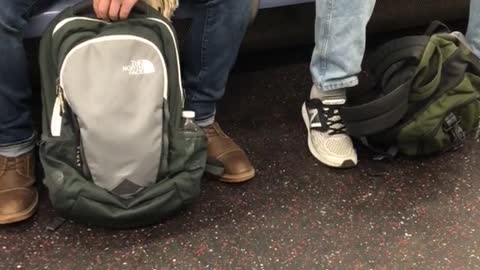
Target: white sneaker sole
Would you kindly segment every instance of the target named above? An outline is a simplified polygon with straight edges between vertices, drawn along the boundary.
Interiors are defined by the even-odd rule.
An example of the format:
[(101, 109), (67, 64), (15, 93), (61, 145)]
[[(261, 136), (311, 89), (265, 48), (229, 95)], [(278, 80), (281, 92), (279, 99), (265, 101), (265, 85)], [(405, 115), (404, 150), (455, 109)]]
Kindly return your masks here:
[(319, 152), (317, 150), (313, 145), (311, 138), (310, 125), (310, 121), (306, 107), (305, 102), (302, 106), (302, 115), (307, 129), (308, 139), (308, 146), (310, 151), (314, 157), (327, 166), (337, 168), (351, 168), (356, 166), (358, 163), (352, 160), (347, 160), (340, 158), (330, 156), (327, 154)]

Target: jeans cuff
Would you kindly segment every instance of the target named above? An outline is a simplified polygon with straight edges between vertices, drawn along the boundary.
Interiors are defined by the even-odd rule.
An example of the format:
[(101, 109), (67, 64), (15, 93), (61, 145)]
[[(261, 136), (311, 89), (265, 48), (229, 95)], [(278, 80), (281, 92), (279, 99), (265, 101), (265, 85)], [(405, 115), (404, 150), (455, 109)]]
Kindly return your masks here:
[(31, 137), (25, 140), (12, 144), (4, 145), (0, 145), (0, 156), (9, 157), (17, 157), (27, 153), (31, 151), (35, 148), (35, 140), (36, 134), (33, 134)]
[(214, 115), (210, 117), (205, 119), (199, 120), (197, 120), (195, 121), (198, 126), (201, 127), (206, 127), (213, 124), (215, 121), (215, 115)]
[(199, 122), (203, 122), (206, 120), (214, 117), (216, 113), (216, 103), (214, 102), (203, 102), (189, 101), (187, 98), (187, 101), (185, 105), (185, 109), (188, 110), (194, 111), (196, 115), (196, 121)]
[(324, 83), (315, 82), (315, 86), (321, 91), (330, 91), (344, 88), (348, 88), (356, 86), (359, 84), (359, 80), (357, 76), (352, 76), (354, 77), (349, 77), (344, 79), (336, 80), (331, 81)]

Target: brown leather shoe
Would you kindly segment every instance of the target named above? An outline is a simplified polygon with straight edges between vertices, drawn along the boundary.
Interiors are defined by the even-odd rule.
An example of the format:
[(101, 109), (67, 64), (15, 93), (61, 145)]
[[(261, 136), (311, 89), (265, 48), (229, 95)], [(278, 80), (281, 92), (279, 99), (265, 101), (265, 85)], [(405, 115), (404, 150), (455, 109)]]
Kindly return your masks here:
[(255, 176), (255, 171), (244, 151), (229, 137), (223, 132), (217, 122), (207, 127), (203, 128), (207, 136), (208, 142), (208, 158), (211, 159), (216, 160), (222, 163), (224, 167), (224, 175), (219, 180), (230, 183), (237, 183), (244, 182), (251, 179)]
[(38, 193), (34, 185), (35, 184), (34, 173), (34, 159), (32, 153), (28, 153), (16, 158), (7, 158), (0, 155), (0, 224), (8, 224), (26, 220), (34, 214), (37, 208), (38, 202)]

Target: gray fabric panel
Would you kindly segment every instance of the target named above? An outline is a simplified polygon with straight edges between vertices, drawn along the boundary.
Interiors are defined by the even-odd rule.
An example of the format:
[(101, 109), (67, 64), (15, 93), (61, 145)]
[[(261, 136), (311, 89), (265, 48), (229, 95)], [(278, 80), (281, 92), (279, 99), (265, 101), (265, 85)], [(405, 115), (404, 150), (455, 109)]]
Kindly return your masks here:
[(65, 60), (61, 80), (69, 105), (77, 116), (80, 125), (82, 141), (86, 160), (94, 181), (97, 185), (111, 191), (126, 180), (141, 187), (145, 187), (154, 183), (158, 174), (162, 145), (163, 100), (166, 75), (164, 71), (166, 67), (158, 50), (141, 40), (124, 39), (120, 36), (113, 36), (114, 40), (99, 39), (94, 42), (75, 48)]

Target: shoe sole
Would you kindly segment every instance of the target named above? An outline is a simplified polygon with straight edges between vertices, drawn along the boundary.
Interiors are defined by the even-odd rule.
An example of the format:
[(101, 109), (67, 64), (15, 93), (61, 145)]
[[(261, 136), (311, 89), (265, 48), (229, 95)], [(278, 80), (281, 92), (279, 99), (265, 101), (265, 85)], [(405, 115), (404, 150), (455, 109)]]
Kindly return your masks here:
[(329, 167), (336, 168), (341, 168), (346, 169), (354, 167), (357, 165), (353, 160), (348, 160), (330, 159), (326, 158), (318, 152), (317, 151), (313, 145), (311, 138), (310, 125), (310, 121), (305, 103), (302, 106), (302, 115), (305, 125), (307, 129), (308, 139), (308, 146), (311, 153), (314, 157), (324, 164)]
[(36, 192), (34, 203), (27, 209), (21, 212), (15, 214), (7, 215), (0, 215), (0, 225), (5, 225), (20, 222), (28, 219), (34, 215), (38, 207), (39, 197), (38, 192)]
[(225, 183), (242, 183), (250, 180), (254, 178), (255, 176), (255, 171), (253, 168), (253, 170), (240, 174), (230, 175), (232, 174), (224, 174), (223, 176), (219, 177), (215, 177), (211, 176), (215, 179)]

